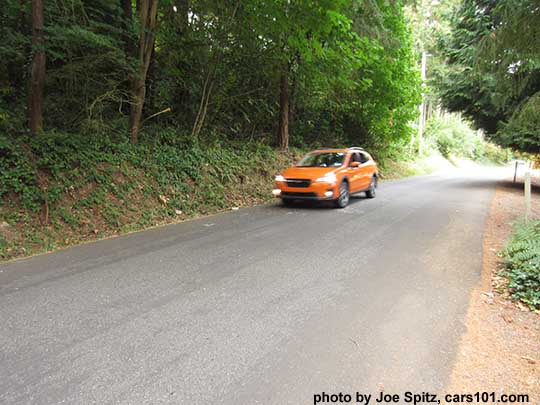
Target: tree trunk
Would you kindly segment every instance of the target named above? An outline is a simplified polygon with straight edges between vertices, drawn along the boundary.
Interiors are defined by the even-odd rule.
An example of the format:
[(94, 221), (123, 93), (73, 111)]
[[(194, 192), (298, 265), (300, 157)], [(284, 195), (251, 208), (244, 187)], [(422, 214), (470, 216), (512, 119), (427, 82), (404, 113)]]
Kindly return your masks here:
[[(197, 115), (192, 131), (192, 137), (197, 139), (203, 127), (204, 121), (206, 117), (209, 103), (214, 85), (215, 86), (217, 70), (222, 55), (218, 49), (212, 58), (205, 81)], [(228, 22), (224, 23), (224, 27), (234, 22), (240, 4), (240, 0), (236, 5)], [(187, 2), (185, 6), (190, 6)]]
[(138, 138), (142, 113), (143, 106), (146, 94), (146, 89), (145, 82), (137, 77), (132, 79), (131, 91), (132, 95), (132, 101), (130, 113), (130, 118), (129, 122), (130, 130), (130, 138), (132, 143), (135, 144), (138, 142)]
[(215, 77), (219, 60), (219, 55), (215, 55), (212, 62), (207, 74), (203, 88), (203, 92), (199, 106), (198, 112), (194, 124), (191, 134), (193, 138), (198, 138), (199, 134), (202, 129), (207, 112), (210, 99), (215, 81)]
[(155, 96), (154, 85), (156, 74), (155, 51), (155, 43), (152, 49), (150, 59), (149, 66), (145, 83), (146, 90), (145, 91), (145, 102), (143, 106), (143, 115), (146, 116), (151, 115), (153, 110), (154, 112), (156, 108), (155, 105)]
[(42, 0), (32, 0), (32, 41), (33, 55), (31, 67), (31, 79), (29, 93), (29, 126), (31, 133), (35, 135), (41, 131), (43, 126), (43, 93), (45, 77), (46, 61), (46, 56), (43, 47), (44, 26), (43, 5)]
[(158, 0), (139, 0), (137, 10), (140, 22), (140, 27), (138, 53), (138, 70), (131, 78), (131, 85), (132, 101), (129, 121), (131, 141), (134, 144), (138, 142), (138, 138), (141, 120), (142, 112), (146, 94), (146, 80), (153, 50), (155, 37), (155, 31), (157, 23), (157, 8)]
[[(123, 32), (122, 38), (124, 43), (124, 51), (127, 64), (129, 68), (127, 75), (128, 89), (130, 96), (130, 102), (125, 108), (122, 104), (121, 109), (122, 113), (131, 114), (131, 103), (133, 96), (132, 85), (133, 87), (133, 72), (131, 68), (133, 61), (136, 57), (136, 48), (132, 34), (133, 24), (133, 15), (132, 0), (120, 0), (121, 7), (123, 11), (123, 20), (122, 24)], [(131, 131), (131, 118), (130, 116), (129, 124), (129, 128)]]
[(279, 149), (283, 151), (287, 151), (289, 144), (289, 69), (287, 63), (283, 68), (280, 75), (280, 107), (279, 122), (277, 138)]
[(124, 45), (124, 49), (127, 57), (131, 58), (135, 56), (135, 48), (131, 34), (133, 18), (132, 0), (121, 0), (121, 5), (123, 12), (124, 21), (123, 22), (123, 28), (124, 32), (123, 37)]
[(126, 18), (126, 23), (128, 23), (131, 21), (133, 13), (132, 10), (132, 1), (130, 0), (121, 0), (121, 6), (123, 10), (124, 16), (125, 20)]
[(176, 31), (179, 35), (185, 35), (188, 29), (189, 25), (189, 10), (190, 4), (189, 0), (174, 0), (174, 6), (176, 7), (176, 11), (174, 13), (174, 20), (175, 24), (174, 24)]

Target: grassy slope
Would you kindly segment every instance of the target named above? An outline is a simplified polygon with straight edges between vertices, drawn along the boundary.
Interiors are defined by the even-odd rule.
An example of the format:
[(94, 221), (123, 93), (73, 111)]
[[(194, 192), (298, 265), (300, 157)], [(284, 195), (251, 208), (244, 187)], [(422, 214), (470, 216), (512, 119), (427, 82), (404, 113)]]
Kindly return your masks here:
[(45, 139), (12, 141), (0, 136), (0, 259), (8, 259), (50, 250), (86, 241), (213, 213), (233, 207), (252, 205), (270, 199), (273, 175), (299, 156), (281, 154), (267, 146), (258, 143), (218, 145), (204, 147), (193, 144), (170, 142), (163, 138), (145, 141), (136, 146), (104, 139), (97, 141), (71, 135), (56, 134)]
[[(16, 141), (0, 136), (0, 260), (24, 256), (157, 225), (175, 222), (236, 207), (253, 205), (270, 200), (274, 174), (298, 159), (304, 151), (296, 150), (289, 154), (281, 154), (264, 144), (252, 143), (231, 143), (224, 145), (201, 146), (177, 139), (176, 134), (165, 134), (153, 139), (147, 139), (135, 146), (125, 142), (114, 142), (105, 138), (97, 140), (69, 134), (48, 134), (47, 138), (23, 139)], [(384, 178), (393, 178), (428, 173), (435, 167), (426, 161), (397, 163), (388, 161), (380, 166)]]

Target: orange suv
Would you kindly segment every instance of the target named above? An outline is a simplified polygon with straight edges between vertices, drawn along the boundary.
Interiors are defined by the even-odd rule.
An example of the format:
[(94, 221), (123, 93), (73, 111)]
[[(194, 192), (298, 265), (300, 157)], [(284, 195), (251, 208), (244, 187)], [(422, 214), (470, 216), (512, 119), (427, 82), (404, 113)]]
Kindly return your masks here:
[(272, 195), (282, 199), (284, 205), (289, 205), (295, 200), (331, 200), (339, 209), (348, 206), (350, 195), (364, 191), (368, 198), (374, 198), (376, 193), (378, 170), (375, 161), (364, 149), (356, 147), (341, 149), (318, 149), (309, 153), (294, 166), (287, 169), (275, 177), (275, 188)]

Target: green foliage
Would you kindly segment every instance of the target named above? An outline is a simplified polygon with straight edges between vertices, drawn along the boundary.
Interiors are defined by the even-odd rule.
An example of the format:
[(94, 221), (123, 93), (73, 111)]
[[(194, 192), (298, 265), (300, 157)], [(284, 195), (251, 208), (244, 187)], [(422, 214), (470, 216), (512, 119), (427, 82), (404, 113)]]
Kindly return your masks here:
[(456, 11), (452, 18), (450, 35), (440, 38), (438, 50), (446, 57), (447, 65), (438, 72), (436, 83), (444, 105), (451, 111), (460, 111), (478, 127), (484, 129), (491, 140), (504, 147), (509, 147), (523, 152), (536, 153), (540, 152), (540, 134), (538, 130), (538, 96), (540, 92), (540, 47), (537, 35), (540, 19), (537, 2), (532, 0), (464, 0)]
[(473, 158), (476, 144), (475, 140), (476, 134), (467, 125), (459, 120), (453, 118), (447, 121), (439, 119), (433, 120), (428, 128), (427, 132), (428, 138), (434, 141), (436, 147), (441, 154), (447, 158), (452, 155)]
[(45, 115), (48, 127), (70, 130), (109, 128), (104, 122), (115, 116), (118, 110), (127, 99), (127, 76), (131, 71), (133, 62), (126, 56), (124, 38), (130, 35), (129, 27), (123, 29), (124, 25), (120, 3), (103, 0), (92, 1), (82, 0), (69, 0), (62, 2), (46, 2), (46, 36), (45, 49), (47, 57), (47, 73), (45, 109)]
[(0, 43), (0, 78), (0, 131), (13, 131), (22, 127), (25, 122), (25, 107), (24, 101), (26, 82), (26, 73), (21, 69), (27, 64), (30, 48), (31, 39), (28, 18), (30, 7), (30, 2), (20, 2), (16, 0), (5, 0), (0, 8)]
[[(130, 35), (130, 28), (124, 25), (119, 2), (78, 0), (67, 0), (60, 2), (44, 2), (45, 36), (44, 46), (47, 60), (47, 67), (44, 110), (46, 127), (64, 130), (87, 128), (93, 130), (97, 126), (111, 128), (107, 121), (117, 115), (127, 100), (127, 76), (134, 62), (127, 57), (124, 50), (124, 39)], [(0, 12), (0, 35), (2, 39), (0, 46), (0, 58), (8, 63), (0, 65), (0, 129), (11, 132), (23, 130), (25, 123), (27, 91), (29, 74), (28, 65), (32, 52), (31, 43), (30, 2), (22, 2), (15, 0), (6, 0), (7, 4), (2, 6)]]
[[(148, 134), (136, 145), (103, 135), (93, 138), (82, 135), (52, 131), (38, 137), (21, 137), (16, 139), (0, 136), (0, 222), (5, 221), (28, 233), (23, 242), (28, 249), (42, 248), (53, 239), (63, 238), (63, 234), (72, 232), (79, 237), (90, 234), (106, 235), (128, 227), (152, 225), (176, 217), (178, 209), (186, 217), (269, 199), (274, 174), (290, 163), (288, 159), (274, 151), (270, 146), (259, 142), (214, 141), (203, 148), (197, 143), (185, 141), (186, 136), (170, 131)], [(19, 245), (21, 241), (5, 239), (3, 234), (0, 256), (7, 257), (18, 252), (7, 253), (7, 249)], [(46, 208), (52, 229), (40, 226)], [(44, 232), (53, 232), (48, 237)], [(32, 242), (29, 235), (37, 241)]]
[(493, 23), (491, 12), (494, 4), (494, 0), (464, 0), (451, 17), (451, 29), (448, 35), (439, 38), (438, 49), (446, 60), (447, 65), (437, 72), (435, 83), (444, 106), (450, 111), (461, 112), (474, 123), (476, 127), (484, 129), (488, 134), (495, 134), (498, 128), (499, 122), (505, 118), (504, 106), (497, 103), (501, 96), (497, 94), (497, 82), (492, 73), (479, 74), (475, 69), (476, 64), (477, 46), (483, 34), (490, 29)]
[(521, 151), (540, 152), (540, 91), (523, 101), (522, 105), (513, 112), (507, 123), (502, 124), (497, 136), (499, 143), (505, 146), (512, 147)]
[(520, 223), (516, 225), (514, 232), (507, 247), (502, 253), (506, 261), (506, 270), (504, 274), (507, 276), (509, 281), (508, 286), (513, 298), (521, 301), (534, 310), (540, 309), (540, 221), (532, 221), (528, 223)]
[(501, 148), (489, 142), (485, 141), (478, 131), (473, 130), (468, 122), (461, 119), (460, 115), (450, 114), (439, 118), (433, 118), (428, 124), (426, 131), (426, 140), (428, 145), (435, 149), (443, 156), (447, 158), (452, 156), (468, 158), (477, 161), (488, 163), (502, 164), (507, 162), (511, 157), (509, 150)]
[[(143, 124), (172, 129), (171, 133), (189, 133), (200, 111), (201, 103), (209, 95), (202, 137), (218, 135), (223, 140), (264, 140), (271, 144), (276, 130), (279, 94), (279, 72), (289, 69), (291, 145), (299, 146), (308, 144), (353, 143), (383, 150), (392, 149), (394, 144), (410, 138), (409, 122), (416, 117), (419, 98), (419, 83), (411, 36), (401, 2), (333, 0), (315, 2), (254, 0), (226, 3), (211, 0), (175, 1), (160, 1), (156, 44), (148, 74)], [(45, 3), (45, 49), (47, 57), (47, 70), (45, 87), (45, 129), (82, 133), (92, 138), (106, 132), (120, 138), (127, 138), (130, 93), (128, 77), (134, 73), (137, 62), (131, 58), (129, 50), (135, 29), (123, 15), (120, 2), (77, 0)], [(11, 134), (24, 132), (25, 123), (28, 73), (24, 68), (32, 52), (30, 41), (30, 8), (26, 1), (7, 0), (7, 5), (0, 10), (2, 42), (0, 46), (0, 57), (9, 63), (0, 67), (0, 128)], [(148, 118), (153, 114), (169, 108), (171, 112)]]
[(31, 209), (37, 209), (38, 203), (43, 198), (37, 186), (37, 175), (35, 166), (29, 160), (24, 148), (19, 144), (4, 135), (0, 135), (0, 199), (10, 193), (15, 194), (11, 197), (19, 197), (24, 207)]
[(510, 149), (501, 147), (491, 142), (483, 142), (483, 150), (479, 149), (482, 153), (478, 156), (477, 160), (483, 161), (489, 163), (494, 163), (500, 165), (507, 163), (512, 159), (516, 157), (515, 156)]
[[(339, 52), (326, 51), (323, 58), (318, 58), (312, 62), (303, 63), (298, 70), (296, 89), (298, 104), (294, 108), (295, 114), (291, 126), (296, 137), (291, 140), (299, 146), (299, 141), (326, 144), (360, 144), (375, 150), (377, 154), (389, 154), (398, 149), (402, 141), (410, 139), (411, 132), (410, 121), (416, 118), (420, 92), (419, 75), (415, 65), (411, 36), (401, 4), (392, 6), (384, 2), (367, 3), (362, 7), (350, 8), (347, 14), (350, 20), (351, 27), (356, 27), (353, 37), (354, 41), (349, 41), (347, 52), (353, 57), (345, 57)], [(371, 20), (373, 30), (363, 24), (370, 4), (377, 8), (376, 17)], [(338, 49), (344, 49), (345, 40), (339, 37), (335, 39)], [(338, 73), (335, 66), (340, 66)]]

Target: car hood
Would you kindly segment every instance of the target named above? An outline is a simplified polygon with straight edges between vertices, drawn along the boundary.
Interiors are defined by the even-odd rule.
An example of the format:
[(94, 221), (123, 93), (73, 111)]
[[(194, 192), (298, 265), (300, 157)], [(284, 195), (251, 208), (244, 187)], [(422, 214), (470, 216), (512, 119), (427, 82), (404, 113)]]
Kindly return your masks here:
[(316, 167), (298, 167), (294, 166), (289, 168), (282, 172), (282, 175), (286, 178), (311, 179), (315, 179), (324, 176), (329, 173), (337, 171), (340, 168)]

